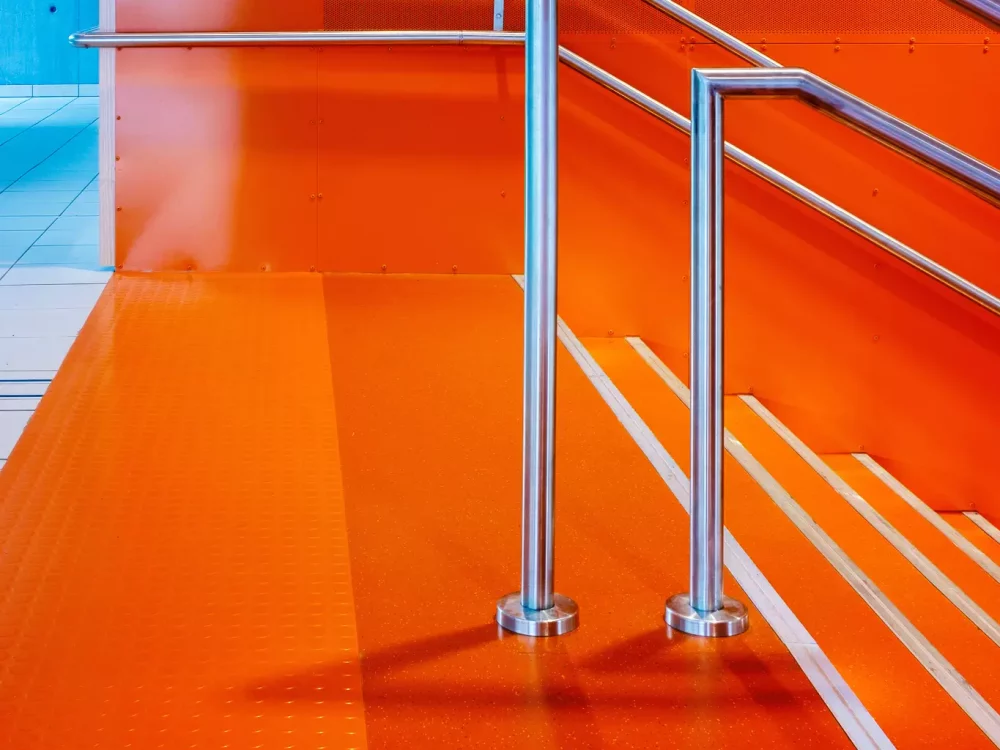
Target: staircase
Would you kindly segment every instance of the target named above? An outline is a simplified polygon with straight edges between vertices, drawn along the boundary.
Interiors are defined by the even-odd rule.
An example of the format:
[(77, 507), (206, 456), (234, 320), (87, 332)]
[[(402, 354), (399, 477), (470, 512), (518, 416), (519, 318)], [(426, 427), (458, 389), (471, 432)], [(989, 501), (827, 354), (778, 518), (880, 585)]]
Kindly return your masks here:
[[(554, 638), (520, 637), (495, 625), (493, 603), (519, 580), (521, 533), (525, 108), (524, 5), (508, 1), (494, 30), (492, 3), (315, 2), (279, 5), (119, 2), (116, 26), (75, 36), (75, 43), (99, 47), (116, 76), (104, 102), (105, 186), (115, 230), (102, 238), (118, 269), (0, 475), (0, 748), (301, 748), (545, 746), (667, 748), (721, 742), (747, 747), (988, 747), (1000, 745), (1000, 504), (991, 455), (1000, 368), (1000, 317), (885, 249), (903, 245), (960, 276), (985, 299), (997, 294), (998, 198), (970, 191), (794, 101), (728, 102), (726, 138), (749, 159), (725, 168), (724, 592), (748, 606), (750, 630), (732, 638), (697, 638), (663, 626), (663, 599), (689, 589), (691, 280), (690, 69), (747, 66), (746, 44), (775, 64), (809, 69), (991, 166), (1000, 162), (990, 118), (999, 78), (983, 22), (935, 0), (901, 10), (851, 1), (792, 14), (768, 0), (738, 11), (658, 0), (560, 3), (558, 273), (555, 445), (557, 588), (580, 604), (580, 629)], [(842, 212), (816, 211), (821, 198)]]

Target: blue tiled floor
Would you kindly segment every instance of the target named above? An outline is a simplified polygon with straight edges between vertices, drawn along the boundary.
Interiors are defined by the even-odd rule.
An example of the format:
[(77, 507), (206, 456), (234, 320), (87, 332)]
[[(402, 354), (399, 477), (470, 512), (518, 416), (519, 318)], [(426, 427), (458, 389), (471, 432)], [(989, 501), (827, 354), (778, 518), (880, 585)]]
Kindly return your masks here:
[(112, 272), (98, 266), (98, 124), (98, 100), (94, 98), (46, 98), (0, 99), (0, 466), (6, 459)]

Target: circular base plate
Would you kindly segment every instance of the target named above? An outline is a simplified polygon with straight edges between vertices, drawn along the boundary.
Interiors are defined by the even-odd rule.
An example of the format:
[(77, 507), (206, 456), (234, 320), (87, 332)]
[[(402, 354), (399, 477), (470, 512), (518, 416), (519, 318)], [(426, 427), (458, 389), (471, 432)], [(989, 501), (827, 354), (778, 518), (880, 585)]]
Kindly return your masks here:
[(713, 612), (702, 612), (691, 607), (689, 594), (679, 594), (670, 598), (666, 604), (665, 620), (670, 627), (691, 635), (711, 637), (722, 637), (738, 635), (746, 631), (749, 625), (747, 609), (742, 603), (728, 597), (723, 596), (723, 608)]
[(554, 606), (546, 610), (535, 610), (525, 609), (521, 603), (520, 592), (515, 592), (500, 599), (497, 604), (496, 620), (501, 627), (521, 635), (541, 637), (565, 634), (576, 629), (579, 624), (578, 607), (574, 601), (559, 594), (554, 594)]

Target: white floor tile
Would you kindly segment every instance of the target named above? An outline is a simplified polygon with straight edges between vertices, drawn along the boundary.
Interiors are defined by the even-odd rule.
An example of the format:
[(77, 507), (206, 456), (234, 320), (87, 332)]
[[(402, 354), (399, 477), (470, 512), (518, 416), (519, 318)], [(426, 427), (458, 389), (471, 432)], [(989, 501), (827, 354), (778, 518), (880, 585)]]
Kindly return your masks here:
[(4, 216), (0, 215), (0, 231), (43, 231), (49, 228), (52, 224), (55, 217), (47, 216)]
[[(100, 210), (99, 202), (95, 200), (93, 201), (82, 201), (76, 200), (63, 212), (63, 216), (87, 216), (98, 217)], [(83, 193), (86, 195), (96, 195), (96, 193)]]
[(33, 310), (30, 315), (21, 310), (0, 310), (0, 338), (39, 338), (57, 336), (77, 336), (90, 312), (87, 307), (78, 308)]
[(0, 397), (11, 398), (23, 397), (28, 398), (40, 398), (46, 391), (55, 373), (52, 373), (45, 378), (40, 377), (26, 378), (19, 382), (12, 379), (5, 379), (11, 373), (3, 372), (0, 376)]
[(28, 310), (81, 308), (92, 309), (103, 291), (105, 283), (93, 284), (20, 286), (0, 287), (0, 310)]
[(49, 229), (59, 231), (72, 231), (82, 233), (90, 232), (96, 230), (98, 226), (98, 222), (95, 218), (89, 217), (72, 217), (62, 216), (55, 221)]
[(0, 263), (12, 263), (19, 259), (28, 248), (38, 239), (42, 236), (43, 232), (39, 230), (13, 230), (9, 231), (0, 231)]
[(54, 285), (106, 283), (112, 275), (112, 270), (97, 270), (92, 268), (55, 265), (30, 265), (24, 266), (16, 265), (7, 271), (0, 280), (0, 286), (49, 285)]
[(11, 411), (7, 412), (0, 412), (0, 460), (6, 461), (20, 436), (31, 417), (32, 412), (22, 411)]
[(78, 97), (79, 93), (79, 84), (48, 84), (46, 85), (33, 85), (32, 90), (32, 95), (36, 97)]
[[(99, 244), (99, 231), (98, 222), (94, 220), (90, 228), (78, 230), (63, 230), (51, 228), (44, 232), (34, 243), (40, 246), (53, 245), (67, 246), (94, 245)], [(70, 217), (93, 220), (97, 217)]]
[(19, 267), (29, 265), (64, 265), (99, 268), (99, 247), (95, 245), (79, 245), (75, 246), (41, 245), (36, 245), (27, 250), (17, 263)]
[(17, 338), (0, 338), (0, 370), (43, 370), (58, 369), (76, 337), (70, 336), (61, 337)]
[(17, 98), (3, 97), (2, 92), (3, 87), (0, 85), (0, 115), (1, 115), (13, 109), (25, 101), (25, 98)]
[(40, 402), (40, 397), (20, 398), (22, 397), (6, 397), (0, 396), (0, 412), (11, 411), (24, 411), (33, 412), (38, 406)]
[(28, 99), (18, 108), (28, 110), (45, 110), (52, 111), (60, 109), (70, 103), (74, 99), (71, 97), (36, 97)]

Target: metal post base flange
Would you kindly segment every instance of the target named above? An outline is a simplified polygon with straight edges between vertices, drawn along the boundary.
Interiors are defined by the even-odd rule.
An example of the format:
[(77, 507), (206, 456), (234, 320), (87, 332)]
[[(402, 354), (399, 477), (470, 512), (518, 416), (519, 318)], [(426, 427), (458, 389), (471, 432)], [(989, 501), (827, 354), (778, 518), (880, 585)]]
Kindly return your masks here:
[(690, 603), (690, 595), (686, 593), (676, 595), (667, 600), (665, 620), (670, 627), (690, 635), (709, 637), (724, 637), (742, 634), (749, 628), (749, 621), (747, 609), (742, 603), (723, 595), (723, 608), (713, 612), (702, 612), (693, 608)]
[(533, 610), (522, 607), (520, 592), (515, 592), (498, 600), (496, 619), (499, 625), (505, 629), (521, 635), (540, 637), (561, 635), (575, 630), (579, 624), (578, 605), (571, 599), (559, 594), (553, 594), (554, 607), (544, 610)]

